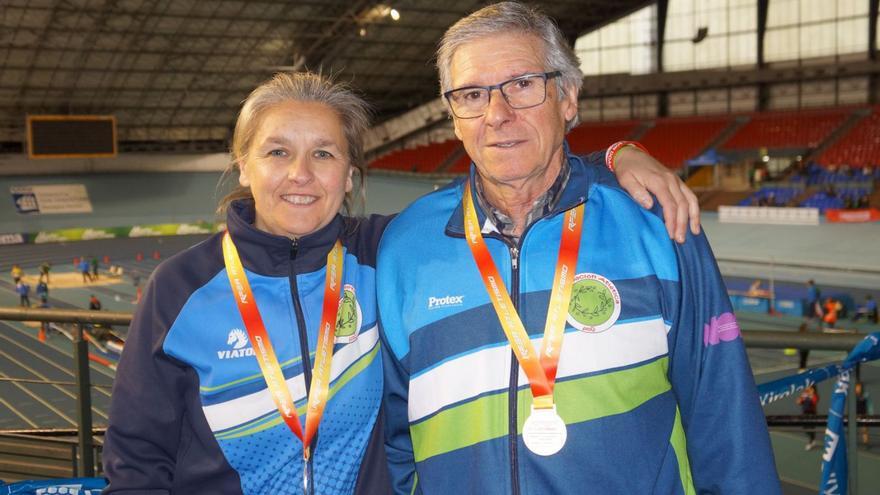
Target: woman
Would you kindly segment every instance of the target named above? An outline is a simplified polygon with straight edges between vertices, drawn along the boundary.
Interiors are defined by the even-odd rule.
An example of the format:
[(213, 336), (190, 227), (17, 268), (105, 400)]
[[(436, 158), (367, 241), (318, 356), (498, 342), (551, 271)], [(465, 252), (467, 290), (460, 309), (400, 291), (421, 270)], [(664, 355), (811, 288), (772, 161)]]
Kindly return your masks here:
[[(378, 417), (382, 383), (372, 274), (377, 241), (387, 219), (377, 216), (357, 221), (339, 214), (350, 206), (354, 170), (363, 168), (362, 136), (368, 125), (367, 105), (353, 93), (314, 74), (281, 74), (256, 89), (244, 104), (235, 129), (232, 155), (241, 172), (239, 189), (229, 196), (227, 217), (228, 237), (217, 235), (161, 264), (152, 278), (135, 315), (115, 382), (104, 454), (110, 493), (150, 489), (188, 494), (260, 493), (265, 494), (300, 493), (305, 478), (310, 493), (386, 493), (388, 489)], [(266, 383), (274, 379), (273, 366), (289, 384), (289, 398), (302, 415), (307, 392), (328, 394), (323, 414), (310, 413), (305, 426), (289, 411), (284, 421)], [(310, 355), (318, 344), (318, 328), (323, 319), (335, 323), (335, 335), (329, 335), (329, 349)], [(339, 239), (341, 260), (332, 262), (341, 277), (326, 285), (327, 259)], [(304, 461), (302, 442), (293, 431), (314, 429), (312, 423), (320, 424), (320, 434), (309, 439), (309, 462)], [(341, 300), (337, 315), (322, 315), (322, 304), (326, 299)], [(230, 280), (238, 257), (245, 270), (240, 279)], [(256, 302), (256, 319), (237, 304)], [(276, 359), (256, 360), (272, 350)], [(332, 369), (318, 370), (321, 364), (332, 362)], [(335, 292), (324, 294), (328, 285), (336, 286)], [(281, 398), (281, 411), (291, 403)]]
[[(379, 418), (382, 382), (377, 333), (374, 276), (376, 246), (388, 218), (377, 216), (356, 220), (344, 215), (351, 207), (354, 176), (363, 181), (363, 136), (368, 124), (366, 104), (350, 91), (313, 73), (279, 74), (253, 91), (244, 104), (235, 127), (232, 156), (240, 171), (240, 188), (226, 198), (228, 234), (218, 234), (159, 265), (135, 314), (117, 372), (103, 457), (110, 484), (104, 493), (179, 493), (183, 494), (390, 493)], [(658, 171), (633, 152), (628, 173), (641, 182)]]

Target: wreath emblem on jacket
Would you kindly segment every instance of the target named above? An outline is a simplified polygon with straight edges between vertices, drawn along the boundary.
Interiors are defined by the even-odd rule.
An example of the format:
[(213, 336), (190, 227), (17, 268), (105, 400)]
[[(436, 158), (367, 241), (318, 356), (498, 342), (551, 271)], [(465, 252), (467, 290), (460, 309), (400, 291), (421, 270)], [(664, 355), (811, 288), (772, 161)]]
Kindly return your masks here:
[(616, 322), (619, 316), (621, 307), (619, 292), (613, 282), (600, 275), (592, 273), (583, 273), (575, 275), (568, 311), (567, 321), (575, 328), (588, 333), (597, 333), (608, 329)]
[(343, 288), (342, 296), (340, 300), (335, 330), (335, 342), (345, 344), (353, 342), (357, 340), (363, 317), (361, 308), (357, 299), (355, 289), (352, 285), (346, 284)]

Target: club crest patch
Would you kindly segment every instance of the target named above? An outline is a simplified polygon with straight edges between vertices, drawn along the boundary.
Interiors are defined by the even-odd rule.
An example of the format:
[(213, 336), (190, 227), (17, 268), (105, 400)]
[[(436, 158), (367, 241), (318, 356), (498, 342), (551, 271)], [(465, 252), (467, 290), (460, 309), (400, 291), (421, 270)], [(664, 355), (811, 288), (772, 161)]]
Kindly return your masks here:
[(567, 322), (575, 328), (588, 333), (596, 333), (604, 331), (611, 327), (617, 320), (620, 314), (621, 307), (620, 296), (616, 287), (609, 279), (594, 273), (581, 273), (574, 277), (568, 313)]
[(363, 321), (362, 311), (356, 296), (355, 288), (351, 285), (347, 284), (343, 288), (343, 294), (339, 304), (335, 332), (335, 343), (340, 344), (348, 344), (356, 341)]

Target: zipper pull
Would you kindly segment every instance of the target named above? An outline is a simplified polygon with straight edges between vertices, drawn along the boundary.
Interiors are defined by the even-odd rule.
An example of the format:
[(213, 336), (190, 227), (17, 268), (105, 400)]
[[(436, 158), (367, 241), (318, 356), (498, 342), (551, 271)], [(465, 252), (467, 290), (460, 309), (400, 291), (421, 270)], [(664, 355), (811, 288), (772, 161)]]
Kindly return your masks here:
[(517, 268), (518, 270), (518, 255), (519, 249), (516, 247), (512, 247), (508, 250), (510, 251), (512, 269), (516, 270)]
[(291, 240), (291, 245), (290, 258), (292, 259), (296, 259), (298, 251), (298, 240), (299, 239), (295, 238)]

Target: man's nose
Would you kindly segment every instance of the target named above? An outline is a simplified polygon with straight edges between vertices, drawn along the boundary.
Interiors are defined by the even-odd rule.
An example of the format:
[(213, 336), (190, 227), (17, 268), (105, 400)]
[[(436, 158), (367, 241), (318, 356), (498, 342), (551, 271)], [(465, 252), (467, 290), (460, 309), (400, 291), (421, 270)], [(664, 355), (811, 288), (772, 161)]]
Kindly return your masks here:
[(493, 89), (490, 94), (489, 100), (485, 112), (485, 118), (487, 123), (492, 126), (498, 126), (512, 119), (515, 111), (509, 104), (500, 89)]

